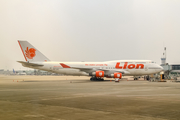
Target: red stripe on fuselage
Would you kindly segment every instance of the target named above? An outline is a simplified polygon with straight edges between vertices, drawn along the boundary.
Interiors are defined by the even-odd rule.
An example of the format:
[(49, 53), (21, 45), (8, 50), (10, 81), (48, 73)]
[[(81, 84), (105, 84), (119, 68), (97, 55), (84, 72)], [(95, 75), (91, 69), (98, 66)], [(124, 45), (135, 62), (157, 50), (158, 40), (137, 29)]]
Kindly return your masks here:
[(64, 68), (69, 68), (71, 67), (62, 63), (59, 64)]

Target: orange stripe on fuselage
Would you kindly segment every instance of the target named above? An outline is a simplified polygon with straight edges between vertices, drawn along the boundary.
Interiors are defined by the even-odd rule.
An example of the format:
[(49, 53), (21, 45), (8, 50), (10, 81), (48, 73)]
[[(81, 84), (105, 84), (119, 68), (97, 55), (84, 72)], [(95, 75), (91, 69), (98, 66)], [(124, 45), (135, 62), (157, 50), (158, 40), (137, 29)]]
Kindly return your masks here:
[(59, 64), (64, 68), (69, 68), (71, 67), (62, 63)]

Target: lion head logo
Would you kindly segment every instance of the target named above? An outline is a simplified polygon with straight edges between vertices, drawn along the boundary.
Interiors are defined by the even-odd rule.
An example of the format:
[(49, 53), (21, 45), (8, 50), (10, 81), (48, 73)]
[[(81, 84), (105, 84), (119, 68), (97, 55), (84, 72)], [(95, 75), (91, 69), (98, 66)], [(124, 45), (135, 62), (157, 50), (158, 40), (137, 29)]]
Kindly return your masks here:
[(37, 51), (33, 48), (28, 49), (28, 46), (26, 50), (25, 49), (25, 54), (27, 58), (32, 59), (34, 59), (32, 58), (36, 56), (35, 51)]

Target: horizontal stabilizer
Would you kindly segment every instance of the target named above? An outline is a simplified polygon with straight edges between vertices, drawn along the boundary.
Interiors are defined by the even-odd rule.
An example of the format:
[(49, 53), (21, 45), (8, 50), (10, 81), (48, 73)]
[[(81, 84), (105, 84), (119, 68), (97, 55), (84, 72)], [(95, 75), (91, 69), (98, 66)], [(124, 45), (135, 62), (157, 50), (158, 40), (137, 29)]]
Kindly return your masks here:
[(32, 63), (21, 61), (16, 61), (26, 66), (32, 66), (36, 67), (45, 66), (41, 64)]

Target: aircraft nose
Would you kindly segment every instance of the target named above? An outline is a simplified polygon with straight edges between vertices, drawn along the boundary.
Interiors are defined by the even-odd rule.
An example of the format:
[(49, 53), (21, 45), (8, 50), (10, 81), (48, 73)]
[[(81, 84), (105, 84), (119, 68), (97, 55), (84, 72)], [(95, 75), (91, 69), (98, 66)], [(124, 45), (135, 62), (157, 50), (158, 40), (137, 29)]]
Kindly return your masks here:
[(157, 64), (156, 65), (156, 72), (160, 72), (164, 70), (163, 67)]
[(161, 70), (165, 70), (164, 69), (161, 65)]
[(161, 66), (159, 66), (159, 72), (163, 71), (165, 69)]
[(163, 70), (165, 69), (161, 66), (160, 65), (161, 70)]

